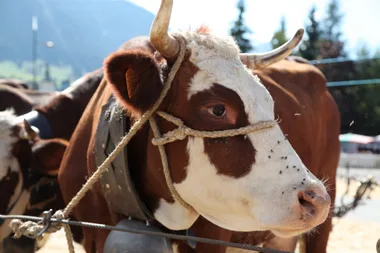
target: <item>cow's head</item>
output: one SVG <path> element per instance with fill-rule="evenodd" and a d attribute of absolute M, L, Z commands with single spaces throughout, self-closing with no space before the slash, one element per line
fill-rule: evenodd
<path fill-rule="evenodd" d="M 201 215 L 218 226 L 237 231 L 269 230 L 280 236 L 292 236 L 309 230 L 325 220 L 329 212 L 330 198 L 323 183 L 309 172 L 277 124 L 272 128 L 238 136 L 215 139 L 195 137 L 189 137 L 165 145 L 171 175 L 175 188 L 183 200 L 192 206 L 195 211 L 188 210 L 167 194 L 158 195 L 160 199 L 150 206 L 157 220 L 170 229 L 187 229 Z M 187 52 L 170 90 L 159 109 L 182 119 L 187 126 L 197 130 L 208 131 L 235 129 L 263 121 L 274 120 L 274 102 L 269 92 L 252 72 L 252 68 L 265 67 L 287 57 L 302 38 L 303 30 L 298 31 L 294 38 L 283 46 L 268 53 L 257 55 L 241 54 L 237 45 L 231 37 L 222 38 L 212 34 L 206 28 L 169 35 L 167 31 L 172 7 L 172 1 L 162 1 L 160 10 L 152 26 L 149 45 L 131 48 L 111 55 L 105 61 L 106 77 L 117 97 L 132 118 L 137 118 L 152 107 L 162 90 L 165 81 L 181 47 L 173 35 L 184 37 Z M 163 179 L 162 163 L 156 147 L 151 142 L 153 135 L 150 130 L 146 143 L 146 170 L 150 173 L 143 178 L 144 181 L 154 180 L 143 185 L 152 192 L 146 195 L 152 199 L 159 193 L 151 193 L 159 187 L 168 192 Z M 173 130 L 176 126 L 165 120 L 157 118 L 161 134 Z"/>
<path fill-rule="evenodd" d="M 38 132 L 26 123 L 19 124 L 15 124 L 16 116 L 12 110 L 0 111 L 0 190 L 1 194 L 0 203 L 0 214 L 18 214 L 39 215 L 48 208 L 58 209 L 63 207 L 63 201 L 56 181 L 60 163 L 68 142 L 60 139 L 41 140 L 38 136 Z M 0 225 L 0 244 L 3 239 L 10 235 L 11 231 L 8 226 L 10 219 Z"/>

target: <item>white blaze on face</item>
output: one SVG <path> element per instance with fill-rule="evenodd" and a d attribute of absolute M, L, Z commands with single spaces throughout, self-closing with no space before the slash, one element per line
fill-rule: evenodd
<path fill-rule="evenodd" d="M 263 130 L 247 134 L 256 152 L 256 163 L 252 164 L 251 171 L 245 176 L 238 178 L 218 174 L 218 170 L 205 152 L 204 139 L 189 137 L 187 146 L 189 158 L 189 162 L 186 179 L 175 186 L 182 198 L 188 203 L 200 214 L 218 226 L 231 230 L 242 231 L 288 229 L 292 224 L 296 230 L 304 229 L 305 224 L 300 221 L 300 214 L 293 209 L 299 205 L 297 195 L 298 191 L 312 184 L 321 184 L 306 168 L 277 125 L 269 130 Z M 251 125 L 266 120 L 274 120 L 274 102 L 268 91 L 260 82 L 241 62 L 239 58 L 239 50 L 232 38 L 219 38 L 209 35 L 204 35 L 188 32 L 184 36 L 191 42 L 187 45 L 191 50 L 192 54 L 190 59 L 200 70 L 193 78 L 188 94 L 188 98 L 197 93 L 211 88 L 215 82 L 229 89 L 240 97 L 245 107 L 245 113 Z"/>

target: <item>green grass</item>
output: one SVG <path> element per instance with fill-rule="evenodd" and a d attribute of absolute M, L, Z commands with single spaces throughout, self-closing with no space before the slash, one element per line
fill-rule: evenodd
<path fill-rule="evenodd" d="M 14 62 L 10 61 L 0 61 L 0 78 L 10 78 L 19 79 L 27 82 L 32 84 L 33 78 L 33 66 L 32 62 L 28 61 L 24 61 L 19 65 Z M 67 65 L 58 66 L 54 65 L 49 65 L 50 72 L 50 76 L 52 80 L 55 84 L 57 88 L 61 88 L 60 87 L 63 81 L 67 80 L 72 81 L 77 78 L 73 75 L 73 70 L 71 66 Z M 37 62 L 37 82 L 44 80 L 46 68 L 46 63 L 42 60 L 38 59 Z"/>

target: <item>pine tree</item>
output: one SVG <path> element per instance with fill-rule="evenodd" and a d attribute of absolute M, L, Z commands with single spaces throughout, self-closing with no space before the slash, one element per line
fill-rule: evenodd
<path fill-rule="evenodd" d="M 280 28 L 279 30 L 275 32 L 270 43 L 271 43 L 272 49 L 276 48 L 282 45 L 288 41 L 288 39 L 286 36 L 286 22 L 284 17 L 282 17 L 281 21 Z"/>
<path fill-rule="evenodd" d="M 344 48 L 345 44 L 341 37 L 341 23 L 344 16 L 340 11 L 338 0 L 330 0 L 326 10 L 326 15 L 321 24 L 322 26 L 321 44 L 320 53 L 320 58 L 324 59 L 331 58 L 346 57 L 346 53 Z M 357 96 L 359 89 L 355 86 L 337 86 L 329 89 L 337 103 L 341 114 L 341 132 L 343 133 L 349 131 L 357 132 L 360 128 L 359 124 L 351 124 L 352 121 L 359 122 L 363 120 L 363 116 L 358 111 Z M 355 63 L 352 61 L 347 61 L 345 62 L 341 62 L 317 65 L 317 66 L 323 73 L 328 81 L 337 81 L 354 80 L 356 75 Z"/>
<path fill-rule="evenodd" d="M 331 58 L 346 57 L 348 55 L 345 51 L 345 41 L 342 40 L 341 23 L 344 16 L 340 11 L 339 4 L 338 0 L 330 0 L 327 7 L 326 11 L 326 15 L 323 21 L 322 26 L 322 32 L 320 40 L 320 58 L 324 59 Z M 328 81 L 335 81 L 350 80 L 354 78 L 355 74 L 355 67 L 352 61 L 347 62 L 333 63 L 318 66 L 322 71 L 326 77 Z"/>
<path fill-rule="evenodd" d="M 341 23 L 344 15 L 340 13 L 338 0 L 331 0 L 328 5 L 326 15 L 323 22 L 323 28 L 321 50 L 321 54 L 322 58 L 329 58 L 344 57 L 347 55 L 344 49 L 344 43 L 341 39 L 342 32 L 341 31 Z"/>
<path fill-rule="evenodd" d="M 233 36 L 237 42 L 240 48 L 243 53 L 253 50 L 253 47 L 249 39 L 247 39 L 245 35 L 253 32 L 245 25 L 244 17 L 243 17 L 245 10 L 245 4 L 244 0 L 239 0 L 237 7 L 239 11 L 238 19 L 235 21 L 233 26 L 230 31 L 231 36 Z"/>
<path fill-rule="evenodd" d="M 306 27 L 306 29 L 307 39 L 302 42 L 304 43 L 301 44 L 299 52 L 302 57 L 309 60 L 313 60 L 318 59 L 320 52 L 320 40 L 322 33 L 319 23 L 316 19 L 315 16 L 316 8 L 317 7 L 313 6 L 309 13 L 309 22 Z"/>

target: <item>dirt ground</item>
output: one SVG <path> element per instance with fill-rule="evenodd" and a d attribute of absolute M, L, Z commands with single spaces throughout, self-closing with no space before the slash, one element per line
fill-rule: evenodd
<path fill-rule="evenodd" d="M 338 219 L 334 218 L 334 227 L 328 245 L 328 253 L 376 253 L 376 243 L 380 236 L 380 209 L 378 209 L 378 213 L 376 221 L 368 221 L 354 217 Z M 63 230 L 51 235 L 42 249 L 37 252 L 39 253 L 61 253 L 68 252 L 65 238 Z M 371 200 L 366 200 L 366 204 L 372 201 L 380 201 L 380 189 L 379 187 L 371 193 Z M 341 196 L 346 189 L 345 181 L 338 179 L 337 196 Z M 75 244 L 76 253 L 85 253 L 81 245 Z M 351 184 L 349 192 L 349 196 L 354 196 L 355 189 L 355 184 Z"/>

